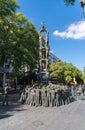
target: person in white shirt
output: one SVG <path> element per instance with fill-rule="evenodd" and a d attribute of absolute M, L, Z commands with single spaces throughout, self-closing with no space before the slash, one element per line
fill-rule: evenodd
<path fill-rule="evenodd" d="M 7 105 L 8 107 L 8 95 L 9 85 L 7 84 L 5 84 L 4 91 L 4 96 L 2 106 Z"/>

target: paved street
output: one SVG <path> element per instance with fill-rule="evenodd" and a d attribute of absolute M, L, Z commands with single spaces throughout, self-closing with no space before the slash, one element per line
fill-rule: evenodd
<path fill-rule="evenodd" d="M 85 130 L 85 100 L 79 100 L 72 103 L 64 106 L 65 105 L 58 107 L 31 107 L 27 105 L 19 105 L 21 104 L 17 103 L 18 97 L 20 95 L 10 95 L 10 99 L 9 106 L 1 106 L 1 103 L 0 106 L 0 130 L 58 130 Z"/>

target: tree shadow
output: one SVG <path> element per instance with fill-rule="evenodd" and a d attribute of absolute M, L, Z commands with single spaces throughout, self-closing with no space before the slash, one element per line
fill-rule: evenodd
<path fill-rule="evenodd" d="M 0 94 L 0 119 L 9 118 L 11 116 L 15 116 L 13 115 L 17 112 L 23 111 L 27 110 L 23 107 L 23 105 L 18 102 L 19 98 L 19 94 L 11 94 L 13 95 L 9 95 L 9 102 L 8 100 L 9 104 L 7 107 L 6 105 L 2 106 L 3 95 L 1 96 Z"/>
<path fill-rule="evenodd" d="M 0 120 L 6 118 L 11 117 L 9 116 L 14 116 L 12 115 L 0 115 Z"/>

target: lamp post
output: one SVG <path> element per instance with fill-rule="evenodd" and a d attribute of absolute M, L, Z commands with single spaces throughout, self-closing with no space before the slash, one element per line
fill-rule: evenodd
<path fill-rule="evenodd" d="M 80 0 L 81 7 L 83 8 L 84 17 L 85 19 L 85 0 Z"/>

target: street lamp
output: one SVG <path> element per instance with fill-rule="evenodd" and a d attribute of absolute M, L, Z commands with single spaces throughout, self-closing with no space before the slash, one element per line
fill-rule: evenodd
<path fill-rule="evenodd" d="M 80 0 L 81 7 L 83 8 L 84 17 L 85 19 L 85 0 Z"/>

